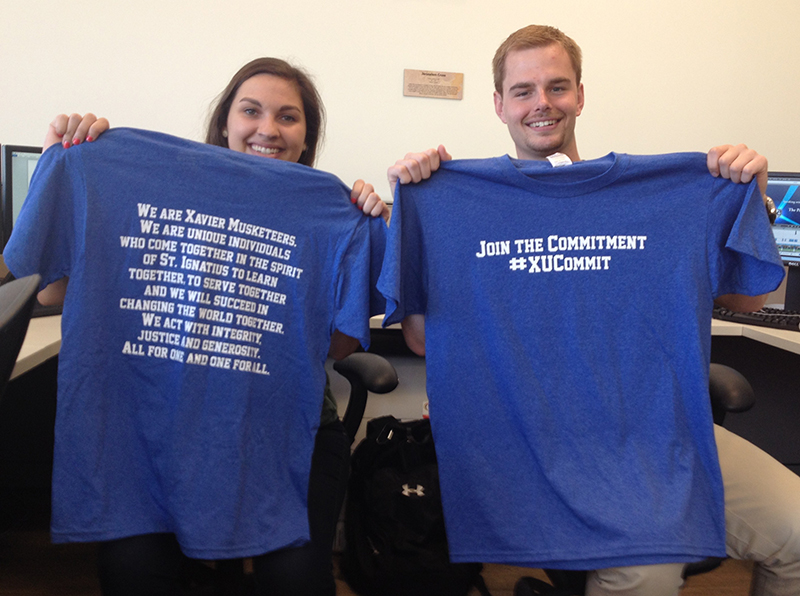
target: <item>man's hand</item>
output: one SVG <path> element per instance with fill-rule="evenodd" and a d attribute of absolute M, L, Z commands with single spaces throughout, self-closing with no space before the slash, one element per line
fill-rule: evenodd
<path fill-rule="evenodd" d="M 431 173 L 438 170 L 441 162 L 451 160 L 452 156 L 448 153 L 442 144 L 436 149 L 431 149 L 418 153 L 409 153 L 402 159 L 398 161 L 388 169 L 387 174 L 392 194 L 394 195 L 396 184 L 417 183 L 430 177 Z"/>
<path fill-rule="evenodd" d="M 757 179 L 762 198 L 766 201 L 766 193 L 768 174 L 768 162 L 766 158 L 743 144 L 734 146 L 730 145 L 715 146 L 707 153 L 707 164 L 712 176 L 725 178 L 737 183 L 749 183 L 753 178 Z"/>

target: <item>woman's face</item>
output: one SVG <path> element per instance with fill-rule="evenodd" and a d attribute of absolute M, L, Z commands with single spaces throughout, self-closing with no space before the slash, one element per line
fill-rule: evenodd
<path fill-rule="evenodd" d="M 306 123 L 302 100 L 294 82 L 269 74 L 258 74 L 244 81 L 239 88 L 232 102 L 228 116 L 226 129 L 229 148 L 240 152 L 293 162 L 297 162 L 305 149 Z"/>

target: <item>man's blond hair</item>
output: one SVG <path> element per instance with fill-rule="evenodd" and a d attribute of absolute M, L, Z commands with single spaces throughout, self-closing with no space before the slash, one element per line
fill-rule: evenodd
<path fill-rule="evenodd" d="M 553 44 L 560 44 L 568 54 L 576 74 L 576 82 L 579 86 L 581 81 L 582 56 L 580 47 L 569 37 L 558 29 L 550 26 L 536 25 L 529 25 L 511 34 L 500 46 L 497 50 L 493 60 L 493 69 L 495 90 L 502 95 L 503 91 L 502 87 L 505 76 L 505 64 L 508 54 L 513 51 L 544 47 Z"/>

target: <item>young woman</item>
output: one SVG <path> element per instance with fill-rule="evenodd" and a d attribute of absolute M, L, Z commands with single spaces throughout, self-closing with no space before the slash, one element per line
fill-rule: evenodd
<path fill-rule="evenodd" d="M 324 110 L 317 89 L 303 71 L 279 59 L 259 58 L 240 68 L 218 98 L 209 123 L 206 138 L 207 143 L 266 158 L 290 161 L 313 167 L 324 126 Z M 313 451 L 308 497 L 311 543 L 254 557 L 253 565 L 258 593 L 334 595 L 336 590 L 332 570 L 331 553 L 338 515 L 343 501 L 349 468 L 350 445 L 327 387 L 321 404 L 322 416 Z M 182 555 L 174 534 L 148 534 L 101 543 L 99 547 L 99 571 L 104 594 L 174 594 L 179 592 Z M 60 142 L 66 147 L 96 140 L 109 126 L 108 120 L 90 114 L 84 115 L 57 116 L 49 127 L 44 147 Z M 353 186 L 350 200 L 367 215 L 387 219 L 389 210 L 370 185 L 359 179 Z M 332 343 L 333 357 L 342 357 L 354 349 L 357 341 L 340 335 Z M 45 288 L 40 298 L 50 302 L 62 299 L 67 280 Z"/>

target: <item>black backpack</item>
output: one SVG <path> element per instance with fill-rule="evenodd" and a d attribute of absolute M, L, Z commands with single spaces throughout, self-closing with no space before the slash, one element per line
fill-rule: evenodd
<path fill-rule="evenodd" d="M 473 585 L 483 594 L 489 595 L 480 573 L 483 566 L 479 563 L 454 564 L 450 562 L 440 495 L 437 464 L 429 419 L 401 422 L 390 415 L 369 421 L 366 437 L 354 451 L 345 510 L 345 534 L 346 542 L 341 568 L 350 586 L 364 596 L 464 596 Z"/>

